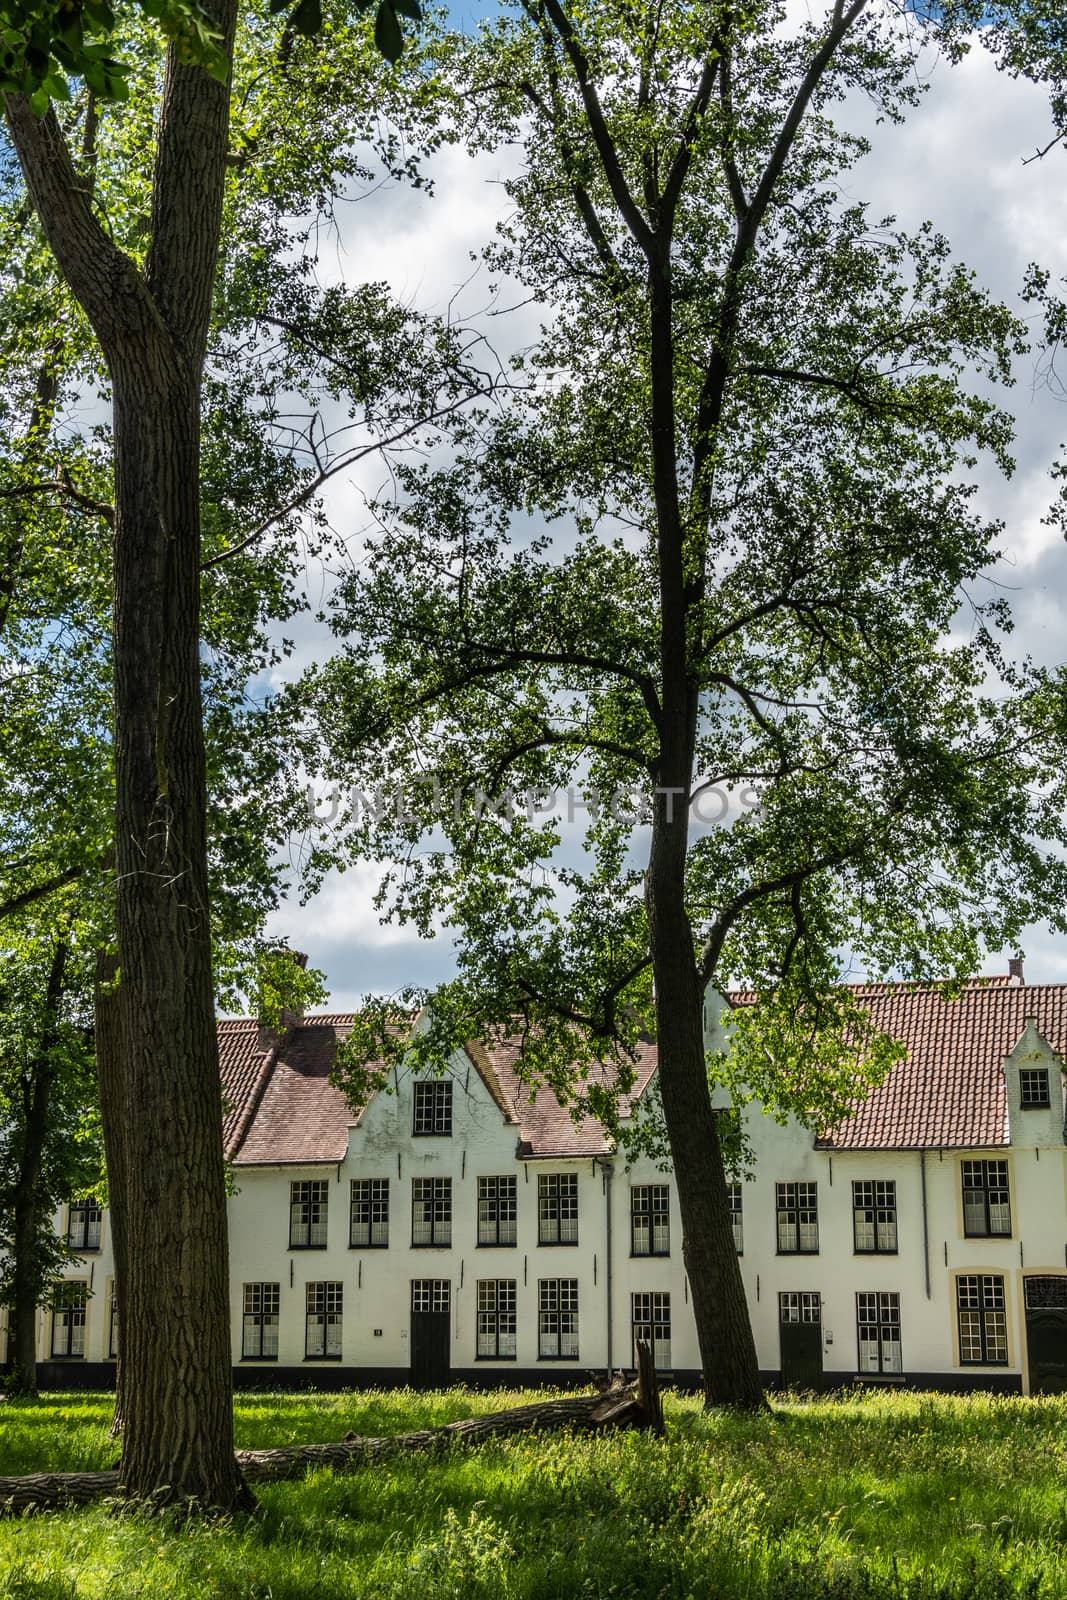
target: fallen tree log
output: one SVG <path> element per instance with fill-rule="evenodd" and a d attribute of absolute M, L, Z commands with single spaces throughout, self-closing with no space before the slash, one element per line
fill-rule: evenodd
<path fill-rule="evenodd" d="M 620 1428 L 644 1428 L 662 1434 L 663 1420 L 655 1371 L 648 1347 L 638 1345 L 639 1376 L 631 1383 L 620 1373 L 593 1395 L 568 1396 L 462 1419 L 437 1427 L 403 1434 L 375 1437 L 347 1433 L 341 1441 L 235 1452 L 238 1464 L 249 1484 L 295 1479 L 321 1467 L 347 1473 L 392 1457 L 442 1451 L 458 1444 L 473 1447 L 497 1438 L 562 1430 L 589 1432 Z M 0 1512 L 11 1515 L 82 1505 L 120 1495 L 120 1475 L 118 1469 L 104 1472 L 46 1473 L 0 1479 Z"/>

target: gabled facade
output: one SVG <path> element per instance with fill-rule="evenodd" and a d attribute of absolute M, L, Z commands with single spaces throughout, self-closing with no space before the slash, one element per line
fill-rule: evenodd
<path fill-rule="evenodd" d="M 553 1382 L 632 1363 L 634 1334 L 650 1339 L 665 1375 L 692 1384 L 699 1368 L 673 1176 L 644 1158 L 629 1164 L 589 1118 L 576 1123 L 544 1090 L 533 1098 L 515 1074 L 516 1047 L 457 1051 L 441 1078 L 402 1071 L 355 1117 L 327 1077 L 348 1017 L 314 1017 L 269 1042 L 250 1020 L 220 1023 L 220 1052 L 227 1104 L 225 1138 L 236 1190 L 230 1202 L 231 1317 L 235 1374 L 241 1386 Z M 766 1381 L 816 1387 L 852 1382 L 1035 1391 L 1067 1387 L 1067 1154 L 1064 1143 L 1063 1061 L 1067 1050 L 1067 986 L 1024 986 L 1019 976 L 975 983 L 951 1003 L 930 990 L 888 985 L 860 991 L 877 1024 L 906 1044 L 908 1056 L 842 1125 L 820 1134 L 745 1110 L 755 1168 L 733 1191 L 735 1238 Z M 106 1383 L 115 1354 L 108 1217 L 93 1206 L 72 1208 L 57 1220 L 81 1254 L 53 1306 L 40 1314 L 43 1379 L 56 1386 Z M 643 1046 L 633 1095 L 655 1094 L 655 1048 Z M 720 1041 L 729 1005 L 709 994 L 706 1019 L 709 1047 Z"/>

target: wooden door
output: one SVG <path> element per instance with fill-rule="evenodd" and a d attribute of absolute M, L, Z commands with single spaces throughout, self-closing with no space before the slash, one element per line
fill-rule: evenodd
<path fill-rule="evenodd" d="M 1024 1299 L 1029 1386 L 1031 1394 L 1059 1394 L 1067 1392 L 1067 1276 L 1053 1275 L 1034 1275 L 1024 1278 Z"/>
<path fill-rule="evenodd" d="M 806 1389 L 821 1389 L 823 1372 L 820 1293 L 792 1291 L 779 1294 L 781 1386 L 789 1388 Z"/>
<path fill-rule="evenodd" d="M 450 1313 L 450 1282 L 446 1280 L 425 1279 L 412 1281 L 411 1318 L 411 1379 L 413 1387 L 424 1388 L 446 1387 L 450 1381 L 451 1318 Z"/>

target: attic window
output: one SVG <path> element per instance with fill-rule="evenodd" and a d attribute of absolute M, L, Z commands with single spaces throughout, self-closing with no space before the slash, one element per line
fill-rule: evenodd
<path fill-rule="evenodd" d="M 1020 1103 L 1023 1108 L 1048 1108 L 1050 1104 L 1049 1072 L 1047 1068 L 1022 1068 L 1019 1073 L 1020 1089 Z"/>
<path fill-rule="evenodd" d="M 417 1136 L 447 1136 L 452 1134 L 452 1083 L 448 1079 L 414 1082 L 413 1117 L 413 1133 Z"/>

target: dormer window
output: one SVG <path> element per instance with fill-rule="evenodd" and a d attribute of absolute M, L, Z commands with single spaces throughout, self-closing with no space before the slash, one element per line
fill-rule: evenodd
<path fill-rule="evenodd" d="M 1023 1109 L 1038 1108 L 1050 1108 L 1050 1093 L 1049 1072 L 1047 1068 L 1021 1068 L 1019 1072 L 1020 1104 Z"/>
<path fill-rule="evenodd" d="M 416 1081 L 413 1086 L 413 1134 L 417 1136 L 450 1136 L 452 1132 L 452 1081 L 445 1080 Z"/>

